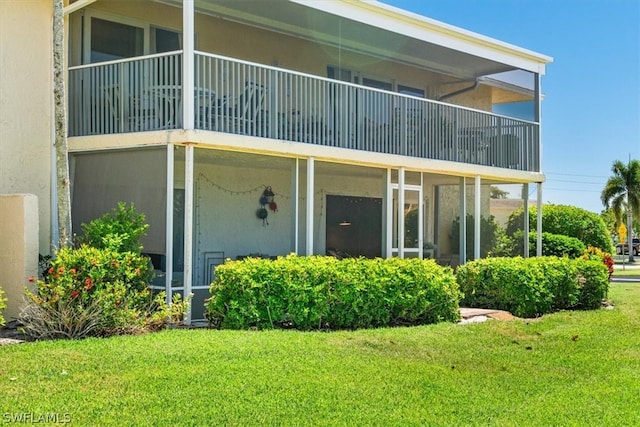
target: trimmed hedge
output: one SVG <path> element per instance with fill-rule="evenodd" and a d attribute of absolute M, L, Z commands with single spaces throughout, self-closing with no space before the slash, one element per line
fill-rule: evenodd
<path fill-rule="evenodd" d="M 606 297 L 608 290 L 608 269 L 601 261 L 552 257 L 516 258 L 488 258 L 473 261 L 458 267 L 456 278 L 461 290 L 464 294 L 462 304 L 476 307 L 506 310 L 520 317 L 533 317 L 563 309 L 592 309 L 600 307 L 602 299 Z"/>
<path fill-rule="evenodd" d="M 247 258 L 241 261 L 229 261 L 216 268 L 216 278 L 210 287 L 211 297 L 206 303 L 207 317 L 215 326 L 228 329 L 271 328 L 293 328 L 301 330 L 328 329 L 349 329 L 422 324 L 459 320 L 459 290 L 451 269 L 441 267 L 432 260 L 406 259 L 342 259 L 320 256 L 301 257 L 290 255 L 273 260 Z"/>

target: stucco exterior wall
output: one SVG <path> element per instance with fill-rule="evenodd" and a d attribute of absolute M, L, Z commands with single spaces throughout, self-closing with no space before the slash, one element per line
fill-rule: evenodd
<path fill-rule="evenodd" d="M 292 227 L 291 168 L 266 168 L 262 167 L 215 165 L 197 161 L 194 173 L 194 185 L 195 189 L 194 202 L 194 234 L 195 250 L 199 253 L 211 251 L 224 251 L 225 256 L 233 259 L 237 256 L 258 253 L 272 255 L 285 255 L 292 252 Z M 276 195 L 274 199 L 277 204 L 278 212 L 272 212 L 267 206 L 268 216 L 264 222 L 256 216 L 256 211 L 261 207 L 259 200 L 266 186 L 270 186 Z"/>
<path fill-rule="evenodd" d="M 0 0 L 0 193 L 32 193 L 38 197 L 39 230 L 39 249 L 41 253 L 49 253 L 51 226 L 50 198 L 51 190 L 52 105 L 52 2 L 48 0 Z M 7 249 L 0 247 L 0 252 Z"/>
<path fill-rule="evenodd" d="M 36 196 L 31 194 L 14 194 L 10 195 L 0 195 L 0 242 L 0 286 L 4 290 L 7 300 L 7 307 L 4 311 L 4 319 L 9 320 L 17 318 L 24 301 L 24 287 L 29 285 L 28 277 L 37 277 L 38 271 L 38 200 Z"/>

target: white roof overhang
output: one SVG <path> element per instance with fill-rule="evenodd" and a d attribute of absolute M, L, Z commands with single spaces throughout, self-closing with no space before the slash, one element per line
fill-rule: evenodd
<path fill-rule="evenodd" d="M 347 50 L 392 60 L 462 78 L 470 79 L 511 70 L 519 69 L 544 75 L 546 64 L 553 61 L 550 57 L 509 44 L 375 1 L 343 0 L 196 0 L 195 7 L 198 12 L 306 39 Z M 181 7 L 182 0 L 155 0 L 163 3 Z"/>

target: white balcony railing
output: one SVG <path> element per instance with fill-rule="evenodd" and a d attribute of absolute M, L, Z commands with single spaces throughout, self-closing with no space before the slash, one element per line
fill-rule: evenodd
<path fill-rule="evenodd" d="M 202 130 L 231 133 L 367 151 L 533 171 L 539 171 L 539 124 L 443 103 L 214 55 L 197 52 L 195 59 L 195 127 Z M 69 68 L 69 136 L 75 136 L 173 129 L 182 128 L 182 52 L 169 53 Z"/>

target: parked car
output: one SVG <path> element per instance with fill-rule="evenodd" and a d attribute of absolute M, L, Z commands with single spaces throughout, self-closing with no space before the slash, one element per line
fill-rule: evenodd
<path fill-rule="evenodd" d="M 626 240 L 624 243 L 620 243 L 616 244 L 616 254 L 620 255 L 621 254 L 628 254 L 629 252 L 628 247 L 628 243 Z M 632 241 L 632 247 L 633 255 L 636 256 L 640 255 L 640 238 L 633 238 Z"/>

